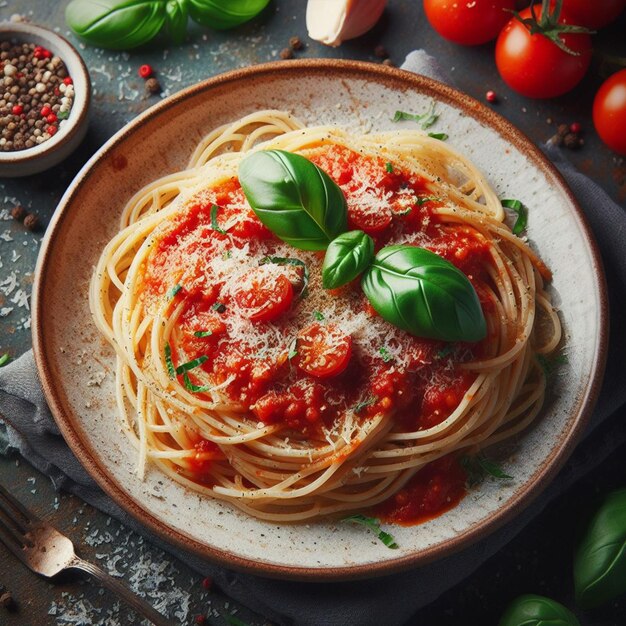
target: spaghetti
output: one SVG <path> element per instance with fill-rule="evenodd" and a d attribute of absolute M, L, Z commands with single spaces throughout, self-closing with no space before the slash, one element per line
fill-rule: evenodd
<path fill-rule="evenodd" d="M 96 324 L 116 352 L 116 396 L 126 433 L 138 452 L 138 470 L 142 476 L 148 461 L 190 489 L 231 503 L 259 519 L 288 522 L 365 509 L 387 500 L 429 463 L 499 442 L 525 429 L 537 415 L 544 398 L 545 378 L 535 356 L 552 352 L 560 342 L 560 324 L 543 284 L 551 275 L 540 259 L 506 224 L 501 203 L 478 169 L 446 144 L 419 131 L 406 130 L 354 137 L 332 126 L 308 128 L 283 111 L 262 111 L 212 131 L 197 147 L 186 169 L 153 182 L 133 196 L 122 212 L 121 229 L 103 251 L 90 286 L 90 305 Z M 487 323 L 487 338 L 477 343 L 449 343 L 414 337 L 382 320 L 368 305 L 357 284 L 334 290 L 321 289 L 321 253 L 297 250 L 280 241 L 260 223 L 248 205 L 237 178 L 237 166 L 249 151 L 272 148 L 302 154 L 328 173 L 341 188 L 347 201 L 349 226 L 370 233 L 378 246 L 397 243 L 422 246 L 449 260 L 468 276 L 478 295 Z"/>

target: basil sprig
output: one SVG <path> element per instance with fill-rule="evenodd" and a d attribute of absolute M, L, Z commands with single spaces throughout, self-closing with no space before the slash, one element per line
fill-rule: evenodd
<path fill-rule="evenodd" d="M 74 33 L 91 44 L 105 48 L 125 50 L 140 46 L 150 41 L 165 28 L 175 43 L 181 43 L 186 35 L 188 16 L 200 24 L 221 30 L 234 27 L 253 18 L 268 5 L 269 0 L 72 0 L 67 6 L 65 14 L 67 24 Z"/>
<path fill-rule="evenodd" d="M 257 151 L 242 160 L 239 169 L 239 180 L 249 203 L 261 222 L 286 243 L 303 250 L 322 250 L 328 247 L 331 241 L 347 229 L 347 210 L 345 198 L 340 188 L 326 173 L 306 158 L 296 154 L 278 150 Z"/>
<path fill-rule="evenodd" d="M 406 245 L 394 245 L 381 249 L 362 278 L 362 289 L 373 307 L 385 320 L 413 335 L 447 341 L 478 341 L 486 337 L 486 322 L 476 292 L 466 276 L 452 264 L 433 252 L 418 247 Z"/>
<path fill-rule="evenodd" d="M 498 626 L 549 626 L 580 626 L 580 622 L 571 611 L 561 604 L 549 598 L 538 595 L 528 594 L 517 597 L 507 608 L 499 621 Z"/>
<path fill-rule="evenodd" d="M 241 24 L 253 18 L 265 8 L 270 0 L 188 0 L 189 12 L 191 18 L 199 24 L 220 30 L 232 28 Z"/>
<path fill-rule="evenodd" d="M 382 530 L 380 526 L 380 519 L 369 517 L 359 514 L 355 514 L 342 519 L 342 522 L 359 524 L 370 528 L 376 535 L 379 540 L 386 546 L 391 549 L 397 549 L 398 545 L 392 535 Z"/>
<path fill-rule="evenodd" d="M 162 29 L 167 19 L 166 4 L 160 0 L 72 0 L 66 8 L 65 15 L 67 24 L 74 33 L 94 45 L 112 49 L 130 49 L 141 45 L 153 39 Z"/>
<path fill-rule="evenodd" d="M 399 245 L 383 248 L 371 263 L 374 247 L 373 239 L 361 231 L 347 232 L 347 207 L 343 192 L 331 178 L 311 161 L 299 155 L 278 150 L 257 151 L 244 159 L 239 166 L 239 181 L 250 205 L 262 223 L 281 239 L 294 247 L 306 250 L 327 250 L 322 270 L 323 287 L 335 289 L 363 273 L 362 288 L 373 307 L 386 321 L 414 335 L 447 341 L 478 341 L 486 337 L 486 323 L 476 292 L 467 277 L 453 265 L 435 253 L 411 245 Z"/>
<path fill-rule="evenodd" d="M 374 255 L 374 242 L 370 236 L 359 230 L 344 233 L 335 238 L 329 245 L 324 260 L 322 268 L 322 284 L 325 289 L 334 289 L 346 284 L 354 279 L 368 267 Z"/>
<path fill-rule="evenodd" d="M 594 608 L 610 601 L 626 591 L 626 489 L 622 489 L 609 494 L 593 517 L 585 535 L 576 550 L 574 560 L 574 579 L 577 602 L 584 608 Z"/>

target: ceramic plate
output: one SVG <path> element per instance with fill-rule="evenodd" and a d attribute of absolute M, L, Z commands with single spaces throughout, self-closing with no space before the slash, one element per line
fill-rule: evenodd
<path fill-rule="evenodd" d="M 343 579 L 386 574 L 437 559 L 468 546 L 511 519 L 545 487 L 571 453 L 596 399 L 606 354 L 607 304 L 599 255 L 580 210 L 557 172 L 525 137 L 501 117 L 469 97 L 439 83 L 400 70 L 356 62 L 312 60 L 258 66 L 221 75 L 176 94 L 142 114 L 113 137 L 83 168 L 64 196 L 47 231 L 36 274 L 33 323 L 35 352 L 40 375 L 51 409 L 70 447 L 94 478 L 116 502 L 153 531 L 174 544 L 228 566 L 270 576 L 315 580 Z M 314 522 L 303 525 L 279 525 L 258 521 L 224 504 L 196 495 L 152 469 L 142 483 L 135 474 L 136 454 L 119 428 L 114 397 L 114 355 L 93 326 L 88 306 L 88 283 L 92 269 L 106 242 L 116 233 L 122 207 L 132 194 L 151 180 L 184 167 L 197 141 L 212 128 L 262 108 L 286 109 L 310 124 L 334 124 L 357 131 L 390 130 L 395 110 L 425 111 L 434 99 L 440 117 L 434 129 L 449 133 L 449 143 L 471 158 L 484 172 L 501 197 L 517 197 L 530 207 L 528 236 L 554 273 L 554 296 L 564 324 L 568 363 L 555 379 L 539 419 L 505 451 L 504 468 L 515 480 L 485 483 L 447 514 L 419 526 L 392 528 L 399 550 L 389 550 L 364 528 L 339 523 Z"/>

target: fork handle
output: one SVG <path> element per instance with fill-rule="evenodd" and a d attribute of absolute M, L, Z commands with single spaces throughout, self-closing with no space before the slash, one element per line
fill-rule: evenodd
<path fill-rule="evenodd" d="M 145 617 L 157 626 L 171 626 L 171 623 L 162 614 L 157 611 L 149 604 L 134 593 L 126 586 L 95 565 L 76 556 L 68 566 L 70 568 L 78 569 L 88 573 L 97 579 L 106 588 L 115 593 L 139 614 Z"/>

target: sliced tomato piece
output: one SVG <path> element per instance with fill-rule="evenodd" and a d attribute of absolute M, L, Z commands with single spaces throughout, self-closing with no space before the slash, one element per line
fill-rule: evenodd
<path fill-rule="evenodd" d="M 350 209 L 349 214 L 349 218 L 355 229 L 363 230 L 367 234 L 374 235 L 383 231 L 389 226 L 392 220 L 393 216 L 390 206 L 382 206 L 375 210 L 365 210 L 357 206 Z"/>
<path fill-rule="evenodd" d="M 350 336 L 345 334 L 336 326 L 331 324 L 325 325 L 314 323 L 304 329 L 298 334 L 296 364 L 300 369 L 314 377 L 321 378 L 336 376 L 345 370 L 350 360 L 352 352 L 352 340 Z"/>
<path fill-rule="evenodd" d="M 267 266 L 262 266 L 249 271 L 240 282 L 234 294 L 234 300 L 247 318 L 254 322 L 265 322 L 275 320 L 288 310 L 294 298 L 294 291 L 291 283 L 285 274 L 277 274 L 269 270 Z"/>

